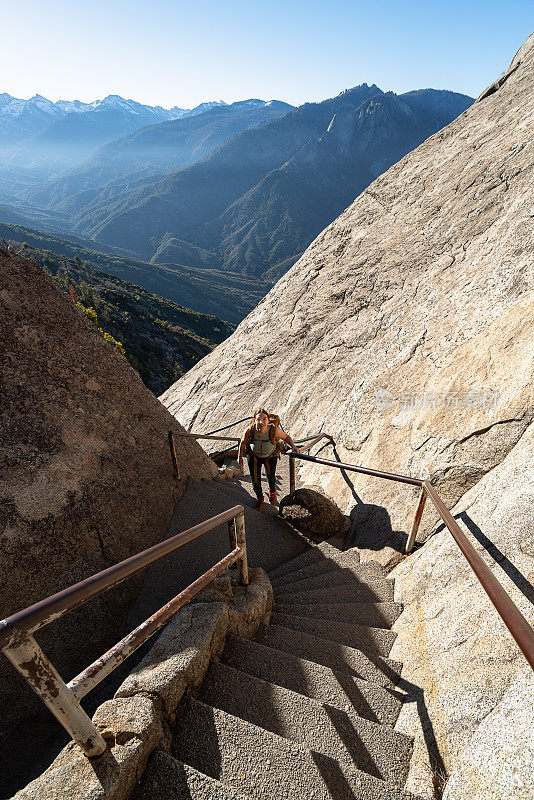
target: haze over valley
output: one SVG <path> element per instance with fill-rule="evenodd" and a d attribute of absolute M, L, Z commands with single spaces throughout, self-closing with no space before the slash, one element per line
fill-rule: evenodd
<path fill-rule="evenodd" d="M 473 98 L 449 91 L 424 89 L 398 95 L 364 83 L 320 103 L 307 103 L 297 108 L 280 100 L 249 99 L 228 104 L 218 101 L 204 103 L 193 109 L 151 107 L 112 95 L 90 104 L 61 101 L 53 103 L 38 95 L 24 102 L 5 94 L 0 96 L 0 222 L 87 240 L 87 247 L 155 264 L 213 272 L 214 285 L 218 284 L 217 274 L 240 275 L 258 280 L 264 292 L 294 263 L 311 241 L 374 179 L 396 161 L 469 107 Z M 217 313 L 232 322 L 238 321 L 239 311 L 233 309 Z M 149 288 L 167 297 L 165 286 L 156 280 Z"/>

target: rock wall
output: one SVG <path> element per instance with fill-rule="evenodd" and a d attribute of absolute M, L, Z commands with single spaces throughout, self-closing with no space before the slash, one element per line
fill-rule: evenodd
<path fill-rule="evenodd" d="M 418 700 L 403 707 L 397 728 L 413 734 L 419 730 L 409 788 L 415 793 L 424 794 L 422 787 L 429 784 L 428 745 L 435 738 L 445 772 L 454 776 L 457 766 L 465 772 L 472 759 L 478 760 L 479 778 L 484 771 L 480 756 L 478 727 L 498 705 L 518 676 L 524 672 L 527 663 L 449 532 L 441 526 L 419 550 L 407 558 L 389 574 L 395 579 L 395 600 L 404 604 L 405 610 L 393 626 L 398 635 L 390 656 L 403 662 L 402 679 L 407 690 L 423 691 Z M 534 623 L 534 436 L 534 423 L 500 465 L 490 472 L 461 499 L 452 512 L 466 534 L 528 621 Z M 503 720 L 508 737 L 528 737 L 525 715 Z M 450 798 L 490 798 L 479 785 L 479 793 L 462 794 L 451 790 Z M 522 759 L 516 766 L 519 776 L 533 778 Z M 520 798 L 524 795 L 511 793 L 500 797 Z M 530 714 L 534 713 L 531 697 Z"/>
<path fill-rule="evenodd" d="M 319 237 L 228 340 L 211 353 L 162 396 L 163 403 L 184 424 L 200 431 L 238 419 L 260 405 L 276 411 L 293 437 L 323 430 L 335 436 L 338 457 L 345 461 L 430 478 L 449 507 L 499 463 L 520 439 L 533 416 L 534 293 L 532 196 L 533 192 L 534 130 L 534 39 L 532 35 L 519 51 L 497 89 L 487 93 L 447 127 L 430 138 L 377 179 Z M 373 558 L 388 540 L 399 554 L 414 511 L 415 493 L 396 484 L 360 477 L 345 477 L 337 471 L 308 465 L 302 470 L 305 482 L 321 485 L 345 512 L 361 517 L 358 506 L 366 505 L 366 525 L 360 529 L 364 559 Z M 437 517 L 427 510 L 420 532 L 430 532 Z"/>
<path fill-rule="evenodd" d="M 127 362 L 56 287 L 37 264 L 0 248 L 0 432 L 0 619 L 5 617 L 160 541 L 173 512 L 173 500 L 181 496 L 187 477 L 205 478 L 217 471 L 198 445 L 190 439 L 175 437 L 180 477 L 174 480 L 167 438 L 168 430 L 184 431 L 145 386 Z M 58 620 L 36 637 L 67 681 L 108 647 L 136 587 L 132 580 Z M 5 659 L 0 686 L 1 733 L 21 728 L 21 720 L 44 707 Z"/>

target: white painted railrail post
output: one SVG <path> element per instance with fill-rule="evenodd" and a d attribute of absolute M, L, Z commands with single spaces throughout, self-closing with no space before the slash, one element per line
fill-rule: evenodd
<path fill-rule="evenodd" d="M 247 558 L 246 544 L 245 529 L 244 512 L 242 512 L 235 518 L 235 528 L 237 545 L 242 549 L 242 556 L 238 562 L 239 568 L 239 575 L 240 583 L 244 585 L 249 585 L 248 567 Z"/>
<path fill-rule="evenodd" d="M 5 655 L 76 742 L 87 756 L 94 757 L 103 753 L 107 746 L 105 741 L 89 717 L 78 704 L 74 697 L 56 670 L 32 636 L 27 636 L 4 648 Z"/>

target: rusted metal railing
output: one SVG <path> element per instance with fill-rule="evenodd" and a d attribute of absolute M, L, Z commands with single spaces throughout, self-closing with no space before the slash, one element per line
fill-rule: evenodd
<path fill-rule="evenodd" d="M 307 461 L 375 477 L 420 487 L 419 499 L 405 550 L 405 552 L 410 552 L 413 546 L 427 497 L 431 499 L 443 522 L 453 537 L 506 626 L 530 665 L 534 670 L 534 631 L 482 558 L 469 541 L 431 484 L 425 480 L 320 458 L 292 451 L 288 454 L 293 465 L 293 475 L 295 458 L 299 458 Z"/>
<path fill-rule="evenodd" d="M 174 442 L 173 436 L 173 432 L 171 429 L 168 433 L 168 439 L 171 456 L 171 460 L 173 465 L 173 474 L 175 481 L 179 481 L 179 473 L 177 457 Z"/>
<path fill-rule="evenodd" d="M 299 445 L 300 452 L 302 455 L 305 450 L 309 451 L 313 446 L 323 439 L 326 439 L 333 443 L 333 437 L 324 433 L 321 433 L 296 440 L 295 444 Z M 296 477 L 295 462 L 293 458 L 290 458 L 289 464 L 290 494 L 294 493 L 296 486 Z M 303 443 L 308 442 L 308 445 Z"/>
<path fill-rule="evenodd" d="M 211 435 L 219 433 L 224 430 L 228 430 L 228 429 L 244 422 L 250 422 L 251 418 L 252 417 L 248 416 L 235 421 L 217 429 L 207 432 L 207 435 Z"/>
<path fill-rule="evenodd" d="M 241 437 L 230 437 L 215 435 L 219 432 L 248 420 L 250 418 L 244 418 L 207 434 L 195 433 L 191 431 L 187 432 L 177 432 L 176 435 L 187 438 L 193 438 L 197 440 L 210 440 L 227 441 L 237 443 L 241 441 Z M 294 441 L 298 445 L 309 442 L 299 449 L 308 451 L 323 438 L 333 442 L 333 438 L 329 435 L 324 433 L 320 433 Z M 290 481 L 291 491 L 294 491 L 296 482 L 295 475 L 294 462 L 290 462 Z M 228 452 L 232 451 L 233 447 L 231 446 L 215 454 L 212 454 L 212 458 L 220 459 Z M 175 460 L 174 446 L 172 440 L 172 432 L 169 432 L 169 441 L 171 449 L 171 455 L 174 466 Z"/>
<path fill-rule="evenodd" d="M 240 442 L 240 437 L 231 437 L 219 436 L 211 434 L 198 434 L 191 432 L 176 432 L 176 435 L 187 438 L 192 438 L 196 440 L 201 439 L 215 440 L 228 442 L 232 442 L 233 444 L 219 452 L 210 454 L 210 457 L 215 460 L 223 458 L 227 454 L 234 450 L 236 444 Z M 172 459 L 173 448 L 172 437 L 170 432 L 169 437 L 169 442 L 171 446 L 171 457 Z M 219 430 L 223 430 L 237 423 L 233 423 Z"/>
<path fill-rule="evenodd" d="M 99 756 L 106 748 L 105 741 L 79 703 L 84 696 L 167 622 L 197 594 L 228 568 L 237 562 L 240 582 L 248 586 L 248 571 L 243 506 L 238 505 L 76 584 L 5 619 L 0 622 L 0 647 L 10 661 L 81 748 L 87 756 Z M 225 523 L 229 526 L 231 552 L 78 675 L 66 684 L 33 637 L 34 633 L 56 619 L 136 574 Z"/>

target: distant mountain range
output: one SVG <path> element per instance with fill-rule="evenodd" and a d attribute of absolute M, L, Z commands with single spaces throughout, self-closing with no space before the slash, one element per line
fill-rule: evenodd
<path fill-rule="evenodd" d="M 17 101 L 4 94 L 0 102 L 0 140 L 12 124 L 41 126 L 40 130 L 10 148 L 0 168 L 0 199 L 10 223 L 74 234 L 96 241 L 95 247 L 115 246 L 138 260 L 200 271 L 258 276 L 269 286 L 294 263 L 312 240 L 380 174 L 472 105 L 472 98 L 448 91 L 426 89 L 398 95 L 364 83 L 320 103 L 307 103 L 295 109 L 284 102 L 251 99 L 231 104 L 209 102 L 191 110 L 148 107 L 113 95 L 92 104 L 50 102 L 38 96 L 30 101 Z M 216 311 L 217 315 L 233 321 L 237 316 Z"/>
<path fill-rule="evenodd" d="M 57 207 L 72 214 L 73 230 L 97 240 L 127 248 L 152 261 L 237 271 L 274 281 L 295 261 L 314 237 L 381 173 L 470 106 L 473 98 L 447 91 L 423 90 L 399 95 L 384 93 L 375 85 L 363 84 L 321 103 L 306 104 L 260 126 L 249 128 L 220 146 L 203 159 L 160 180 L 138 188 L 130 188 L 115 194 L 101 193 L 84 206 L 70 205 L 71 199 L 64 199 Z"/>
<path fill-rule="evenodd" d="M 176 106 L 170 109 L 165 109 L 160 106 L 153 107 L 140 104 L 135 101 L 125 99 L 117 95 L 109 95 L 101 100 L 85 103 L 78 100 L 53 102 L 38 94 L 28 99 L 16 98 L 3 92 L 0 96 L 0 149 L 11 147 L 29 137 L 42 132 L 45 128 L 71 114 L 81 114 L 108 110 L 118 111 L 154 122 L 160 120 L 179 118 L 204 112 L 213 106 L 226 105 L 223 101 L 216 101 L 203 103 L 193 109 L 181 109 Z"/>
<path fill-rule="evenodd" d="M 283 115 L 293 108 L 289 104 L 277 101 L 246 100 L 230 104 L 203 104 L 209 107 L 204 111 L 161 123 L 143 127 L 128 135 L 106 144 L 78 167 L 42 187 L 27 193 L 32 202 L 74 217 L 83 210 L 85 214 L 108 202 L 111 197 L 201 160 L 217 147 L 248 128 L 255 127 Z"/>
<path fill-rule="evenodd" d="M 113 94 L 88 104 L 76 100 L 52 102 L 38 94 L 25 101 L 5 93 L 0 95 L 0 152 L 4 165 L 12 169 L 23 169 L 28 171 L 28 186 L 34 183 L 34 172 L 43 179 L 81 162 L 102 145 L 150 124 L 202 115 L 214 108 L 224 109 L 229 106 L 222 101 L 205 102 L 192 109 L 152 107 Z M 250 109 L 264 107 L 266 101 L 251 99 L 242 102 L 242 106 Z"/>

